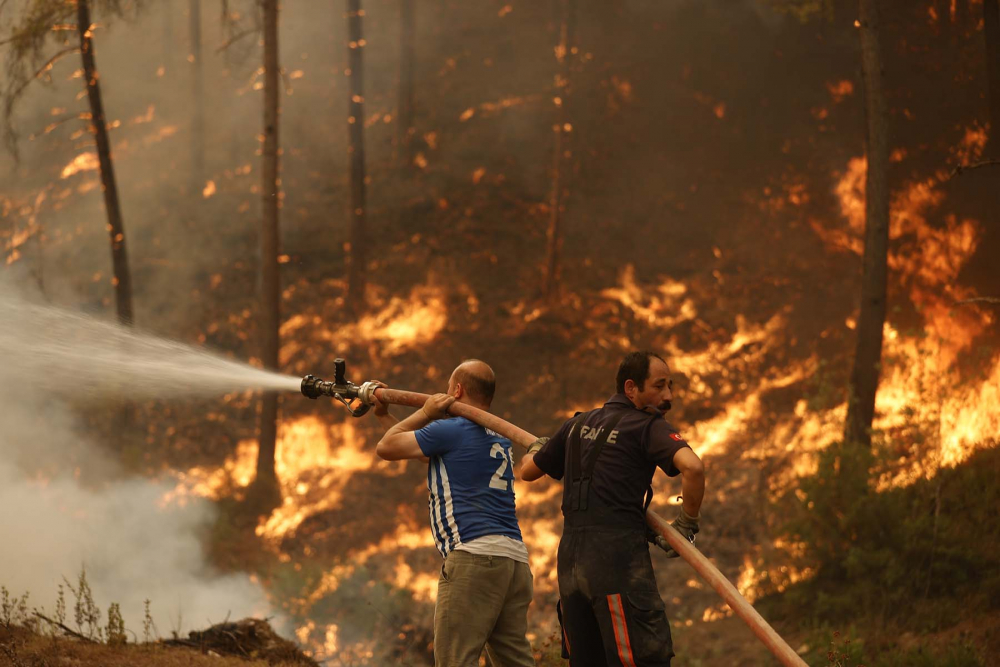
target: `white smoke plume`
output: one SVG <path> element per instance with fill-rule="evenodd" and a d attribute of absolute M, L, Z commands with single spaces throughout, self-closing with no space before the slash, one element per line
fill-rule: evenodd
<path fill-rule="evenodd" d="M 95 600 L 106 613 L 109 603 L 119 603 L 127 628 L 142 638 L 144 600 L 151 600 L 151 613 L 161 635 L 205 627 L 228 617 L 273 616 L 265 591 L 245 573 L 219 575 L 207 562 L 200 539 L 215 518 L 211 503 L 194 497 L 182 505 L 162 502 L 171 485 L 135 477 L 125 478 L 116 464 L 93 443 L 88 443 L 72 410 L 48 389 L 57 382 L 91 388 L 128 387 L 142 363 L 156 365 L 157 349 L 163 357 L 155 377 L 175 388 L 167 369 L 181 371 L 183 358 L 190 362 L 210 356 L 166 341 L 114 334 L 102 349 L 97 338 L 118 328 L 112 325 L 27 304 L 0 284 L 0 471 L 0 583 L 16 595 L 29 591 L 31 605 L 53 612 L 63 576 L 74 584 L 84 565 Z M 134 345 L 127 360 L 101 356 L 123 341 Z M 92 371 L 101 376 L 101 383 L 86 375 Z M 68 606 L 72 609 L 73 597 L 67 589 Z M 248 367 L 240 372 L 262 373 Z M 197 372 L 187 381 L 198 382 Z M 237 364 L 216 358 L 219 364 Z"/>
<path fill-rule="evenodd" d="M 199 499 L 182 506 L 161 507 L 160 500 L 169 488 L 139 478 L 115 482 L 96 490 L 85 488 L 68 473 L 44 482 L 25 478 L 23 472 L 6 461 L 0 461 L 0 503 L 4 518 L 0 525 L 0 570 L 3 584 L 16 595 L 29 591 L 32 605 L 52 611 L 63 576 L 75 586 L 77 576 L 84 566 L 96 602 L 106 610 L 109 602 L 119 603 L 128 628 L 141 637 L 145 599 L 151 600 L 151 612 L 161 635 L 173 630 L 191 630 L 232 618 L 272 615 L 265 592 L 245 574 L 214 575 L 206 564 L 198 534 L 213 520 L 210 504 Z M 0 437 L 0 449 L 7 450 L 7 443 Z"/>

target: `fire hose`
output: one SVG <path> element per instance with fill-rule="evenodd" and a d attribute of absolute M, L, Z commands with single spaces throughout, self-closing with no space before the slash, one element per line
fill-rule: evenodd
<path fill-rule="evenodd" d="M 665 538 L 668 543 L 724 600 L 780 662 L 787 667 L 807 667 L 806 663 L 774 630 L 711 561 L 664 519 L 651 510 L 647 510 L 646 523 L 657 533 Z M 368 412 L 376 397 L 384 403 L 421 408 L 429 396 L 425 394 L 388 388 L 371 381 L 356 385 L 345 378 L 346 362 L 342 359 L 335 359 L 335 380 L 326 381 L 311 375 L 304 376 L 301 385 L 301 392 L 310 399 L 329 396 L 343 404 L 353 416 L 360 417 Z M 450 415 L 464 417 L 507 438 L 525 448 L 537 440 L 534 435 L 492 414 L 456 401 L 447 408 Z"/>

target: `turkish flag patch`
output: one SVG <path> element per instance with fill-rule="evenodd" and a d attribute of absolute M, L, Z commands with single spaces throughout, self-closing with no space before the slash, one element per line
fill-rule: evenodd
<path fill-rule="evenodd" d="M 676 441 L 683 441 L 683 439 L 679 433 L 672 433 L 671 432 L 670 437 Z"/>

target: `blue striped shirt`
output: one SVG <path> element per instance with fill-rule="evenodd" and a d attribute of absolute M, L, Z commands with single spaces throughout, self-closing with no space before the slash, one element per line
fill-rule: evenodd
<path fill-rule="evenodd" d="M 423 453 L 430 458 L 428 469 L 429 509 L 432 532 L 439 551 L 444 557 L 458 546 L 487 535 L 502 535 L 523 542 L 516 516 L 513 486 L 513 451 L 509 440 L 464 418 L 458 417 L 435 421 L 414 433 Z"/>

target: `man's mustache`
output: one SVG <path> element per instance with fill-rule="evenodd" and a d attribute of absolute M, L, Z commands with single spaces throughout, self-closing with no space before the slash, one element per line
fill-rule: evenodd
<path fill-rule="evenodd" d="M 670 410 L 672 406 L 672 402 L 668 400 L 660 403 L 657 407 L 658 410 L 662 412 L 666 412 Z"/>

